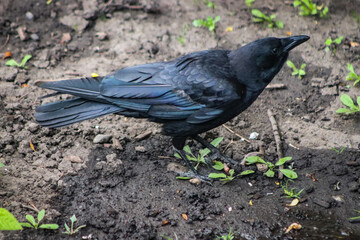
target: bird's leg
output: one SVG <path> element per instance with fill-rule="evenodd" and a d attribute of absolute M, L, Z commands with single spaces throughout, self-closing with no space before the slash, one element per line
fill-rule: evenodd
<path fill-rule="evenodd" d="M 228 164 L 237 165 L 238 163 L 229 157 L 221 153 L 221 151 L 217 148 L 199 136 L 197 135 L 196 135 L 192 138 L 195 140 L 211 151 L 211 154 L 204 159 L 210 164 L 213 161 L 217 159 L 218 159 Z"/>
<path fill-rule="evenodd" d="M 188 158 L 187 157 L 186 153 L 183 149 L 183 146 L 184 148 L 186 138 L 173 138 L 172 142 L 175 150 L 185 162 L 187 166 L 191 171 L 186 173 L 179 173 L 180 176 L 193 178 L 197 178 L 201 180 L 203 182 L 207 183 L 211 185 L 211 178 L 208 177 L 200 174 L 198 172 L 190 162 Z"/>
<path fill-rule="evenodd" d="M 176 151 L 181 157 L 185 162 L 187 166 L 191 171 L 185 173 L 179 173 L 180 176 L 184 177 L 197 178 L 201 180 L 203 182 L 207 183 L 211 185 L 211 178 L 208 177 L 200 174 L 198 172 L 190 162 L 187 158 L 186 153 L 184 150 L 181 150 L 175 149 Z"/>

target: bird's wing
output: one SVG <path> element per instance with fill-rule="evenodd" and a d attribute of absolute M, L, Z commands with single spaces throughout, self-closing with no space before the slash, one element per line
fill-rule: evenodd
<path fill-rule="evenodd" d="M 202 123 L 215 118 L 222 114 L 227 104 L 240 98 L 235 86 L 229 79 L 231 76 L 230 71 L 226 67 L 227 56 L 223 52 L 219 51 L 220 55 L 208 54 L 212 51 L 204 51 L 187 55 L 171 62 L 147 64 L 122 69 L 104 78 L 100 85 L 100 96 L 107 101 L 124 108 L 145 113 L 155 118 L 176 120 L 185 119 L 190 123 Z"/>

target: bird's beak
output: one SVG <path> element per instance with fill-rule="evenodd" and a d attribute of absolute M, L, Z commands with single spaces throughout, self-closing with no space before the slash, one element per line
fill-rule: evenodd
<path fill-rule="evenodd" d="M 294 48 L 299 45 L 303 43 L 309 39 L 310 39 L 310 37 L 306 35 L 297 35 L 299 36 L 294 36 L 286 38 L 283 38 L 281 39 L 283 48 L 283 53 L 287 53 Z"/>

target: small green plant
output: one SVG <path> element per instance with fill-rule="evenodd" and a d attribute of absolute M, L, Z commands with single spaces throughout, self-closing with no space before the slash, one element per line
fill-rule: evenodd
<path fill-rule="evenodd" d="M 349 218 L 351 220 L 355 220 L 360 219 L 360 216 L 358 216 Z M 360 214 L 360 210 L 353 210 L 356 212 Z"/>
<path fill-rule="evenodd" d="M 306 75 L 306 73 L 305 69 L 306 65 L 305 63 L 301 64 L 300 69 L 297 68 L 292 61 L 288 60 L 287 60 L 286 64 L 291 68 L 293 69 L 292 75 L 294 76 L 298 75 L 299 80 L 300 79 L 304 76 Z"/>
<path fill-rule="evenodd" d="M 287 198 L 298 198 L 299 200 L 301 193 L 302 193 L 304 189 L 299 190 L 301 191 L 296 191 L 296 188 L 291 188 L 289 191 L 288 185 L 288 181 L 293 181 L 291 180 L 290 179 L 286 181 L 285 185 L 284 185 L 281 183 L 280 182 L 281 187 L 286 195 Z"/>
<path fill-rule="evenodd" d="M 360 95 L 357 99 L 357 105 L 359 106 L 356 106 L 352 99 L 349 95 L 345 94 L 344 94 L 340 96 L 340 99 L 343 104 L 344 105 L 348 107 L 349 108 L 339 108 L 336 112 L 336 113 L 343 114 L 351 114 L 355 113 L 360 112 Z"/>
<path fill-rule="evenodd" d="M 201 19 L 197 19 L 193 20 L 193 26 L 196 27 L 203 27 L 208 28 L 208 29 L 211 33 L 215 33 L 216 23 L 220 21 L 220 16 L 216 16 L 213 20 L 213 18 L 209 16 L 205 20 Z"/>
<path fill-rule="evenodd" d="M 26 219 L 30 222 L 19 223 L 21 224 L 21 226 L 30 228 L 39 229 L 57 229 L 60 227 L 56 224 L 40 224 L 40 223 L 43 219 L 45 215 L 45 210 L 43 209 L 39 211 L 37 217 L 37 222 L 35 219 L 32 215 L 26 215 Z"/>
<path fill-rule="evenodd" d="M 8 210 L 4 208 L 0 208 L 0 230 L 23 230 L 23 229 L 21 225 L 18 221 Z"/>
<path fill-rule="evenodd" d="M 24 65 L 33 57 L 30 55 L 25 55 L 20 64 L 13 59 L 11 59 L 7 61 L 6 62 L 6 66 L 18 67 L 19 68 L 27 69 L 28 68 Z"/>
<path fill-rule="evenodd" d="M 184 24 L 183 27 L 182 35 L 181 35 L 175 39 L 181 44 L 184 45 L 185 43 L 185 38 L 186 34 L 187 24 Z"/>
<path fill-rule="evenodd" d="M 346 78 L 347 81 L 354 81 L 354 86 L 358 83 L 360 82 L 360 75 L 357 75 L 354 70 L 353 66 L 349 63 L 347 63 L 347 67 L 349 72 Z"/>
<path fill-rule="evenodd" d="M 325 5 L 325 8 L 323 4 L 319 6 L 312 2 L 312 0 L 294 0 L 293 4 L 294 6 L 295 7 L 299 7 L 300 9 L 300 13 L 298 13 L 302 16 L 311 16 L 318 15 L 321 17 L 326 17 L 329 9 Z"/>
<path fill-rule="evenodd" d="M 269 16 L 266 15 L 259 10 L 257 9 L 252 9 L 251 12 L 253 16 L 252 21 L 258 23 L 267 23 L 269 28 L 274 28 L 274 26 L 275 26 L 281 29 L 285 26 L 284 25 L 282 21 L 278 21 L 274 18 L 276 18 L 276 15 L 272 14 Z"/>
<path fill-rule="evenodd" d="M 235 179 L 237 176 L 233 175 L 235 174 L 235 170 L 234 169 L 230 169 L 228 172 L 228 175 L 227 175 L 224 173 L 211 173 L 207 176 L 214 179 L 218 179 L 223 182 L 226 183 L 227 183 Z M 215 165 L 213 167 L 214 169 L 219 170 L 224 170 L 224 166 L 226 166 L 222 163 L 217 161 L 214 161 Z"/>
<path fill-rule="evenodd" d="M 78 227 L 75 230 L 74 228 L 74 224 L 77 220 L 76 216 L 74 215 L 73 214 L 70 218 L 71 222 L 71 226 L 69 227 L 65 222 L 65 227 L 66 231 L 62 233 L 65 234 L 72 235 L 79 231 L 82 228 L 86 227 L 86 225 L 82 225 Z"/>
<path fill-rule="evenodd" d="M 246 5 L 250 8 L 251 8 L 253 4 L 255 1 L 256 0 L 245 0 Z"/>
<path fill-rule="evenodd" d="M 177 234 L 175 233 L 174 232 L 175 239 L 172 238 L 167 236 L 161 235 L 159 236 L 165 239 L 166 240 L 178 240 Z"/>
<path fill-rule="evenodd" d="M 206 3 L 207 7 L 213 9 L 215 9 L 216 5 L 211 1 L 209 1 L 207 0 Z"/>
<path fill-rule="evenodd" d="M 296 172 L 291 169 L 277 169 L 275 168 L 285 164 L 287 162 L 292 160 L 292 157 L 285 157 L 278 160 L 275 164 L 275 166 L 273 163 L 266 161 L 261 158 L 257 156 L 251 156 L 246 158 L 246 164 L 249 165 L 258 163 L 265 164 L 268 166 L 268 170 L 264 173 L 265 176 L 270 177 L 274 177 L 275 174 L 275 170 L 277 170 L 283 173 L 284 175 L 285 176 L 290 179 L 294 179 L 298 178 L 298 176 Z"/>
<path fill-rule="evenodd" d="M 341 36 L 333 40 L 330 38 L 328 38 L 325 42 L 325 51 L 328 52 L 331 50 L 334 55 L 336 54 L 336 50 L 339 45 L 341 44 L 343 37 L 344 36 Z"/>
<path fill-rule="evenodd" d="M 335 147 L 331 147 L 331 149 L 335 151 L 336 153 L 341 154 L 342 154 L 342 153 L 346 147 L 344 147 L 340 150 L 336 149 Z"/>
<path fill-rule="evenodd" d="M 203 149 L 200 149 L 198 154 L 195 157 L 195 154 L 193 154 L 189 146 L 187 145 L 182 149 L 188 154 L 187 156 L 188 160 L 193 161 L 197 163 L 195 167 L 196 170 L 200 164 L 201 163 L 206 163 L 205 158 L 211 151 L 207 148 Z M 223 139 L 223 137 L 219 137 L 210 142 L 214 147 L 217 147 Z M 177 153 L 176 152 L 174 156 L 181 159 L 181 156 Z"/>
<path fill-rule="evenodd" d="M 216 236 L 218 237 L 214 240 L 232 240 L 236 237 L 233 235 L 236 235 L 232 232 L 232 228 L 230 228 L 229 233 L 225 235 L 220 236 Z"/>

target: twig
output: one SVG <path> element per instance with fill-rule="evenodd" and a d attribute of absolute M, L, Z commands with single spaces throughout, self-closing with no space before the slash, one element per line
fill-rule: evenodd
<path fill-rule="evenodd" d="M 281 83 L 279 84 L 270 84 L 266 86 L 266 89 L 271 89 L 269 90 L 274 89 L 286 89 L 286 85 Z"/>
<path fill-rule="evenodd" d="M 1 51 L 7 44 L 9 40 L 10 36 L 8 33 L 7 38 L 5 42 L 0 48 Z"/>
<path fill-rule="evenodd" d="M 271 110 L 269 108 L 267 112 L 272 128 L 276 144 L 277 152 L 279 160 L 280 159 L 284 157 L 282 147 L 282 141 L 281 141 L 279 129 L 275 118 Z M 280 170 L 278 178 L 281 179 L 283 178 L 283 174 Z M 283 165 L 279 165 L 279 170 L 283 169 Z"/>
<path fill-rule="evenodd" d="M 246 138 L 238 134 L 232 130 L 224 124 L 222 126 L 230 132 L 239 137 L 243 140 L 249 143 L 251 143 L 249 142 L 251 141 Z"/>

